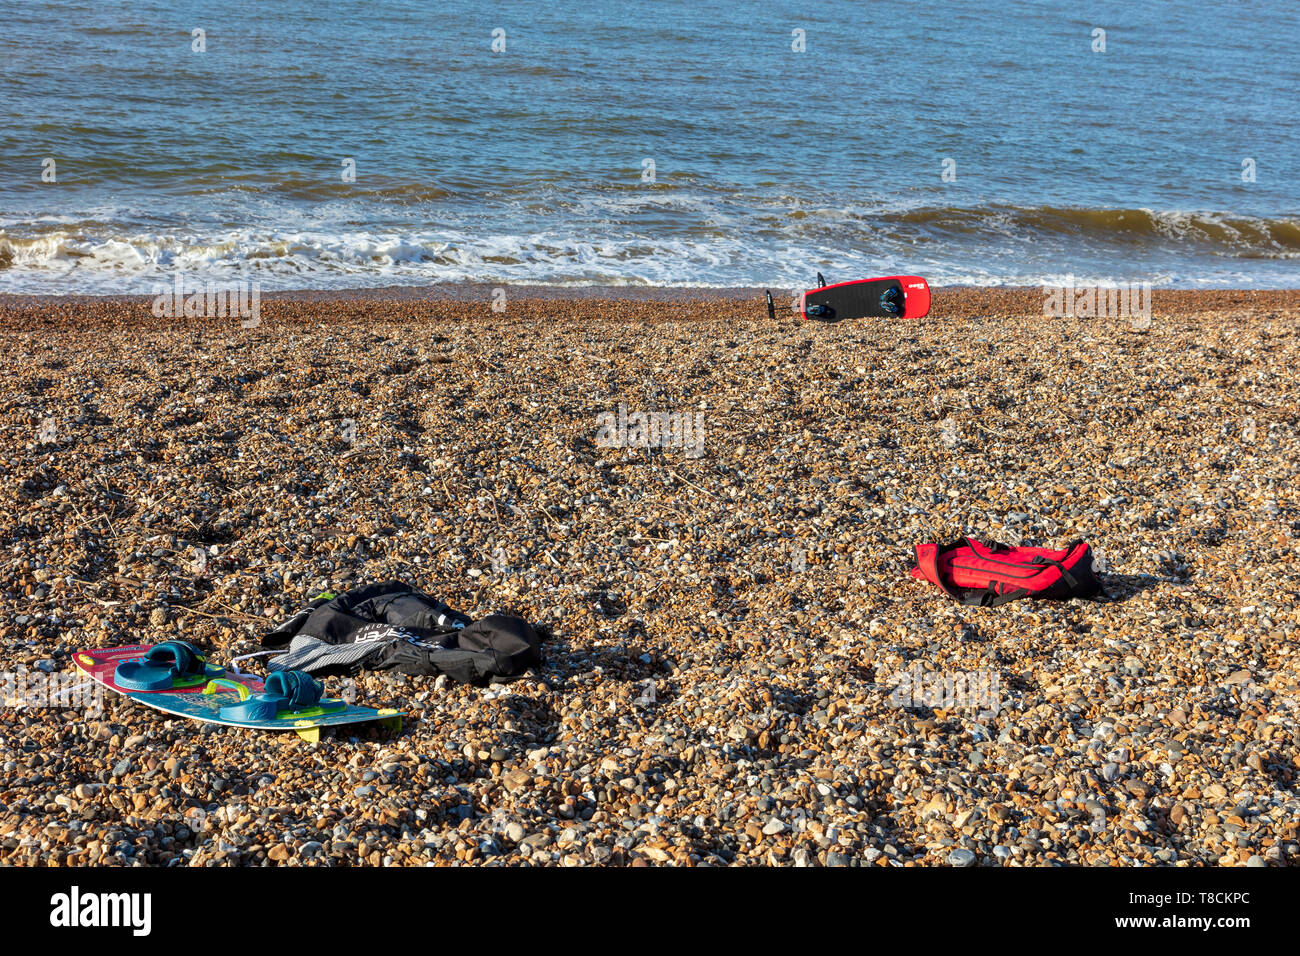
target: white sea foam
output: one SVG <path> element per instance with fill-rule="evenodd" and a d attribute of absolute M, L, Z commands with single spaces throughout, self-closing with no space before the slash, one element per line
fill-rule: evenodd
<path fill-rule="evenodd" d="M 449 282 L 803 288 L 817 271 L 839 278 L 905 272 L 926 275 L 933 284 L 1055 286 L 1072 274 L 1080 282 L 1147 281 L 1161 287 L 1295 286 L 1300 282 L 1284 232 L 1295 225 L 1214 214 L 1132 210 L 1115 213 L 1002 207 L 940 209 L 902 203 L 819 206 L 791 216 L 789 207 L 767 205 L 760 217 L 738 215 L 736 205 L 701 195 L 664 194 L 589 196 L 571 204 L 577 218 L 565 228 L 493 232 L 488 217 L 446 216 L 445 224 L 414 230 L 344 227 L 340 221 L 365 221 L 364 210 L 342 205 L 323 214 L 280 209 L 280 227 L 156 233 L 112 227 L 97 219 L 74 223 L 54 216 L 0 227 L 0 292 L 144 294 L 179 269 L 199 281 L 256 281 L 265 289 L 333 288 Z M 655 230 L 630 225 L 647 202 L 661 210 Z M 1147 238 L 1136 243 L 1127 235 L 1130 221 L 1145 226 Z"/>

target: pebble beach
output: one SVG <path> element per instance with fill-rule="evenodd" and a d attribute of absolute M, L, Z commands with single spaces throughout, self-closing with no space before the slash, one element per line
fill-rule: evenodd
<path fill-rule="evenodd" d="M 463 288 L 263 296 L 259 321 L 155 318 L 148 299 L 0 297 L 0 673 L 0 863 L 13 865 L 206 866 L 326 865 L 1283 866 L 1300 860 L 1299 439 L 1300 291 L 1156 291 L 1150 319 L 1044 317 L 1041 290 L 937 289 L 929 318 L 804 324 L 783 305 L 770 322 L 760 290 L 556 290 Z M 522 680 L 484 688 L 376 672 L 355 678 L 356 702 L 409 713 L 400 733 L 371 727 L 310 741 L 174 719 L 109 692 L 93 702 L 31 700 L 32 687 L 73 682 L 75 650 L 186 638 L 220 661 L 261 649 L 260 635 L 318 592 L 389 579 L 405 580 L 471 616 L 510 612 L 546 628 L 545 664 Z M 968 535 L 1011 544 L 1093 543 L 1111 599 L 965 608 L 909 574 L 915 545 Z M 599 423 L 643 411 L 693 423 L 695 442 L 602 440 Z"/>

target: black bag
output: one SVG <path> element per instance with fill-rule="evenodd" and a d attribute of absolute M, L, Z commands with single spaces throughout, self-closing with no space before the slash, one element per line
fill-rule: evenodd
<path fill-rule="evenodd" d="M 366 623 L 385 623 L 440 632 L 471 623 L 472 619 L 451 609 L 433 598 L 398 582 L 389 581 L 356 588 L 339 595 L 325 591 L 263 637 L 263 647 L 274 649 L 288 646 L 296 635 L 311 636 L 330 643 L 345 643 L 355 640 L 357 628 Z"/>
<path fill-rule="evenodd" d="M 476 622 L 433 598 L 399 582 L 383 582 L 350 590 L 340 595 L 324 593 L 264 637 L 263 645 L 277 650 L 299 638 L 308 638 L 331 645 L 373 643 L 375 650 L 342 666 L 343 672 L 354 673 L 362 667 L 395 671 L 415 676 L 444 673 L 458 681 L 472 683 L 516 679 L 541 661 L 541 637 L 528 623 L 517 617 L 495 614 Z M 311 673 L 326 673 L 339 668 L 326 667 L 303 667 Z"/>
<path fill-rule="evenodd" d="M 447 633 L 470 624 L 472 619 L 425 594 L 398 582 L 390 581 L 356 588 L 334 597 L 314 609 L 296 633 L 334 643 L 341 643 L 352 640 L 358 627 L 365 623 L 380 623 L 422 632 L 427 635 Z"/>
<path fill-rule="evenodd" d="M 532 666 L 541 663 L 541 637 L 526 621 L 514 616 L 493 614 L 453 632 L 447 640 L 439 644 L 423 640 L 396 641 L 388 645 L 377 659 L 368 665 L 377 670 L 393 670 L 413 676 L 444 673 L 458 682 L 481 684 L 491 680 L 504 681 L 520 678 Z"/>

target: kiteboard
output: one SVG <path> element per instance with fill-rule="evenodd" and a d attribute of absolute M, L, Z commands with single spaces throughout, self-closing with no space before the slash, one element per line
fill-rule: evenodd
<path fill-rule="evenodd" d="M 896 276 L 871 278 L 827 285 L 819 273 L 819 287 L 802 293 L 797 302 L 797 308 L 804 320 L 813 319 L 832 321 L 861 318 L 891 318 L 910 319 L 923 317 L 929 313 L 931 298 L 929 286 L 924 278 L 917 276 Z"/>
<path fill-rule="evenodd" d="M 306 740 L 319 740 L 322 728 L 376 722 L 391 730 L 400 730 L 403 714 L 396 709 L 359 707 L 340 700 L 321 696 L 298 707 L 290 700 L 268 692 L 268 681 L 251 674 L 234 672 L 202 661 L 203 672 L 175 681 L 173 687 L 154 690 L 138 690 L 124 685 L 132 682 L 120 678 L 119 666 L 128 665 L 125 674 L 145 663 L 153 645 L 129 645 L 110 649 L 77 651 L 73 656 L 74 666 L 89 678 L 139 703 L 165 713 L 213 724 L 259 730 L 294 731 Z"/>

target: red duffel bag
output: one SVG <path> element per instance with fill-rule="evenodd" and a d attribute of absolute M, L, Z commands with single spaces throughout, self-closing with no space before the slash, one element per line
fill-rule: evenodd
<path fill-rule="evenodd" d="M 1077 541 L 1060 550 L 994 544 L 984 545 L 968 537 L 947 545 L 923 544 L 916 546 L 917 566 L 910 571 L 913 577 L 928 580 L 963 605 L 995 607 L 1020 598 L 1066 599 L 1104 597 L 1103 588 L 1094 571 L 1092 553 L 1088 543 Z"/>

